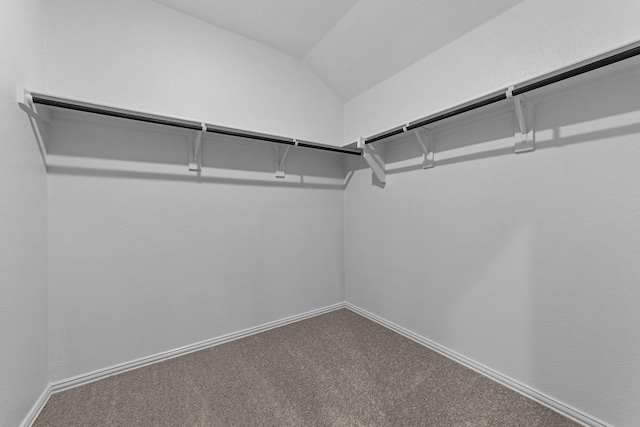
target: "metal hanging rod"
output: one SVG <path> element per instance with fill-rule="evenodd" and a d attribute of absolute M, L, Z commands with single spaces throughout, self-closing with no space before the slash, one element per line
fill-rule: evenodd
<path fill-rule="evenodd" d="M 295 146 L 339 153 L 344 154 L 361 155 L 362 151 L 359 149 L 346 148 L 317 143 L 294 139 L 291 139 L 264 134 L 247 131 L 241 131 L 229 128 L 207 125 L 207 132 L 226 135 L 236 137 L 252 139 L 291 146 Z"/>
<path fill-rule="evenodd" d="M 121 111 L 111 110 L 94 106 L 88 106 L 77 103 L 61 101 L 43 97 L 32 93 L 32 100 L 34 104 L 37 104 L 66 109 L 113 117 L 150 123 L 195 130 L 201 130 L 199 125 L 180 122 L 161 118 L 157 118 L 146 116 L 136 114 L 132 112 L 129 113 Z"/>
<path fill-rule="evenodd" d="M 46 94 L 31 92 L 30 96 L 32 103 L 53 107 L 137 121 L 198 131 L 202 131 L 202 123 L 190 120 L 164 116 L 149 113 L 130 110 L 110 106 L 100 105 L 82 101 L 68 99 Z M 286 145 L 333 152 L 335 153 L 362 156 L 362 149 L 348 148 L 338 147 L 306 141 L 260 133 L 206 124 L 207 132 Z"/>
<path fill-rule="evenodd" d="M 635 46 L 575 68 L 527 84 L 523 84 L 516 87 L 511 91 L 512 96 L 519 95 L 572 78 L 603 67 L 640 55 L 640 46 Z M 476 109 L 508 99 L 507 89 L 495 95 L 491 95 L 454 108 L 448 111 L 424 118 L 412 123 L 390 129 L 381 133 L 365 139 L 363 143 L 368 144 L 385 139 L 456 116 Z"/>

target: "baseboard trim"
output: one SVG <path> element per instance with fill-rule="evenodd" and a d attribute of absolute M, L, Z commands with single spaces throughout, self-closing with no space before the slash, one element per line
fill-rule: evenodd
<path fill-rule="evenodd" d="M 20 427 L 31 427 L 46 404 L 48 400 L 51 395 L 51 386 L 49 383 L 45 388 L 45 389 L 36 401 L 27 415 L 23 421 L 20 425 Z"/>
<path fill-rule="evenodd" d="M 460 354 L 348 302 L 342 302 L 321 308 L 260 325 L 193 344 L 115 365 L 48 384 L 25 418 L 20 427 L 31 427 L 46 404 L 52 394 L 155 363 L 236 340 L 279 327 L 344 308 L 348 309 L 445 356 L 571 419 L 588 427 L 614 427 L 609 424 L 548 396 L 509 377 L 491 369 Z"/>
<path fill-rule="evenodd" d="M 328 306 L 256 326 L 239 331 L 196 343 L 108 367 L 62 380 L 50 383 L 35 404 L 21 425 L 21 427 L 30 427 L 34 423 L 42 409 L 52 394 L 66 390 L 128 371 L 208 348 L 226 343 L 272 329 L 331 312 L 345 307 L 346 303 L 342 302 Z"/>
<path fill-rule="evenodd" d="M 589 427 L 614 427 L 610 425 L 579 410 L 550 397 L 545 394 L 485 366 L 409 330 L 404 328 L 346 301 L 344 307 L 414 341 L 451 359 L 499 383 L 579 423 Z"/>

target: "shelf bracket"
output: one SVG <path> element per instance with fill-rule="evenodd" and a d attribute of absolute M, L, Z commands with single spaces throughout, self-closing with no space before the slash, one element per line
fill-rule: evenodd
<path fill-rule="evenodd" d="M 17 102 L 19 106 L 28 116 L 38 147 L 45 169 L 47 166 L 47 150 L 45 141 L 48 136 L 48 130 L 50 123 L 50 117 L 48 111 L 46 109 L 41 112 L 37 111 L 31 93 L 22 84 L 18 84 L 17 89 Z"/>
<path fill-rule="evenodd" d="M 418 129 L 414 129 L 414 133 L 416 137 L 423 152 L 423 169 L 428 169 L 434 167 L 434 157 L 432 132 L 426 129 L 426 135 L 427 139 L 426 144 L 420 134 Z"/>
<path fill-rule="evenodd" d="M 205 123 L 200 123 L 202 130 L 196 131 L 194 135 L 193 134 L 192 148 L 190 152 L 188 168 L 190 172 L 191 171 L 199 172 L 201 170 L 202 160 L 202 140 L 203 134 L 207 131 L 207 127 Z"/>
<path fill-rule="evenodd" d="M 506 93 L 507 99 L 513 99 L 518 126 L 514 134 L 515 141 L 514 150 L 516 154 L 528 152 L 535 150 L 533 129 L 527 129 L 527 122 L 532 126 L 532 108 L 526 108 L 525 99 L 520 95 L 513 95 L 514 86 L 511 86 Z"/>
<path fill-rule="evenodd" d="M 386 166 L 383 160 L 374 147 L 373 148 L 370 144 L 366 144 L 364 138 L 360 137 L 358 140 L 357 145 L 358 148 L 362 149 L 362 154 L 365 161 L 372 170 L 373 173 L 380 182 L 380 183 L 385 184 L 386 182 Z"/>
<path fill-rule="evenodd" d="M 31 118 L 40 120 L 49 125 L 50 123 L 50 119 L 48 114 L 42 114 L 38 112 L 33 102 L 31 93 L 22 85 L 20 83 L 17 88 L 17 101 L 20 108 L 28 114 Z"/>
<path fill-rule="evenodd" d="M 276 154 L 277 160 L 275 177 L 281 179 L 285 178 L 284 165 L 291 146 L 282 147 L 280 146 L 276 146 Z M 294 143 L 297 147 L 297 142 L 294 138 Z"/>

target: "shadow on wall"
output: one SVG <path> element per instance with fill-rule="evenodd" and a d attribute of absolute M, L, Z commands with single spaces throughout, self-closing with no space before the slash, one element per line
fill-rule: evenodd
<path fill-rule="evenodd" d="M 188 165 L 194 132 L 155 125 L 141 124 L 113 118 L 101 118 L 81 113 L 54 116 L 47 136 L 48 168 L 49 173 L 113 177 L 186 181 L 205 183 L 223 183 L 258 186 L 277 186 L 305 188 L 343 189 L 345 181 L 342 155 L 295 147 L 291 147 L 285 161 L 285 179 L 275 179 L 278 145 L 252 141 L 221 135 L 204 134 L 202 142 L 202 170 L 198 172 L 188 171 Z"/>
<path fill-rule="evenodd" d="M 552 384 L 556 396 L 577 395 L 574 405 L 614 425 L 633 426 L 640 422 L 637 403 L 640 399 L 640 293 L 637 285 L 640 281 L 640 227 L 636 224 L 640 214 L 640 148 L 638 141 L 640 130 L 640 75 L 630 77 L 582 91 L 541 104 L 537 111 L 538 147 L 545 149 L 559 147 L 550 155 L 557 158 L 541 171 L 553 185 L 547 185 L 541 195 L 553 209 L 537 209 L 537 214 L 529 217 L 535 232 L 531 241 L 535 324 L 533 369 L 535 381 L 540 384 Z"/>
<path fill-rule="evenodd" d="M 517 128 L 515 115 L 511 101 L 503 102 L 476 110 L 428 126 L 433 138 L 436 167 L 506 155 L 514 155 L 513 135 Z M 537 104 L 543 104 L 554 99 L 569 96 L 577 96 L 580 108 L 573 106 L 563 115 L 565 122 L 562 126 L 576 125 L 593 120 L 600 120 L 605 117 L 614 117 L 635 111 L 633 106 L 611 100 L 604 99 L 594 105 L 593 100 L 589 100 L 584 88 L 597 88 L 605 86 L 614 81 L 622 81 L 635 74 L 640 64 L 640 58 L 634 58 L 531 92 L 525 95 L 526 107 L 535 109 Z M 387 165 L 387 174 L 390 175 L 422 169 L 422 152 L 415 134 L 411 131 L 373 144 L 372 145 L 383 157 Z M 540 127 L 534 111 L 534 123 L 530 124 L 536 131 L 536 150 L 562 146 L 581 142 L 594 141 L 611 136 L 619 136 L 637 132 L 640 127 L 638 123 L 615 125 L 606 129 L 596 129 L 578 134 L 567 135 L 557 130 L 550 136 L 548 126 Z M 367 169 L 366 163 L 360 159 L 350 159 L 347 170 Z M 488 120 L 493 120 L 499 116 L 504 116 L 499 125 L 489 129 L 483 124 Z M 421 128 L 419 131 L 424 139 L 427 128 Z M 601 102 L 606 102 L 606 112 L 602 108 Z"/>
<path fill-rule="evenodd" d="M 436 168 L 422 171 L 419 145 L 408 136 L 386 145 L 385 157 L 392 175 L 384 191 L 370 186 L 368 170 L 354 174 L 347 190 L 348 300 L 548 395 L 614 425 L 635 426 L 640 420 L 636 402 L 640 401 L 640 279 L 640 184 L 640 144 L 640 76 L 633 75 L 545 99 L 530 98 L 535 109 L 536 152 L 513 155 L 514 112 L 496 111 L 479 120 L 436 130 Z"/>

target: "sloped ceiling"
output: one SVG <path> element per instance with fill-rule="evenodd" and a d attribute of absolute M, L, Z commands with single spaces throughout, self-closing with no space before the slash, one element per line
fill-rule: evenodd
<path fill-rule="evenodd" d="M 523 0 L 271 0 L 153 0 L 169 7 L 259 42 L 306 61 L 316 74 L 344 101 L 349 100 L 466 33 L 488 21 Z"/>

